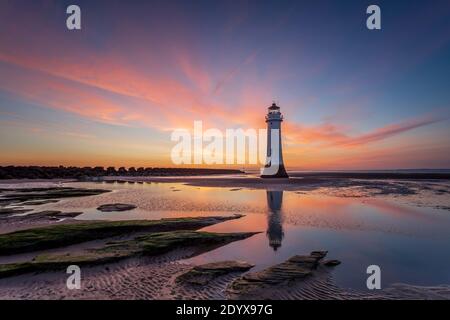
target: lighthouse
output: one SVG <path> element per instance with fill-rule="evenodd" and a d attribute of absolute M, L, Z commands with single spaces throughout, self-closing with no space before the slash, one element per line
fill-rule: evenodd
<path fill-rule="evenodd" d="M 280 107 L 274 103 L 268 108 L 268 112 L 265 118 L 267 125 L 267 150 L 265 166 L 261 171 L 261 178 L 288 178 L 288 175 L 285 169 L 283 160 L 282 151 L 281 128 L 281 122 L 283 121 L 283 117 L 280 111 Z"/>

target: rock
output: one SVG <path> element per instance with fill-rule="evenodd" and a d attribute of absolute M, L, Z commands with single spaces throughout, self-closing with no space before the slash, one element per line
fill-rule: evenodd
<path fill-rule="evenodd" d="M 319 260 L 324 258 L 327 255 L 328 251 L 313 251 L 310 253 L 310 257 L 311 256 L 318 258 Z"/>
<path fill-rule="evenodd" d="M 104 212 L 118 212 L 131 210 L 136 208 L 136 206 L 135 205 L 127 204 L 116 203 L 114 204 L 105 204 L 98 207 L 97 210 Z"/>
<path fill-rule="evenodd" d="M 79 215 L 83 214 L 83 212 L 61 212 L 57 214 L 56 213 L 55 217 L 60 218 L 73 218 L 78 216 Z"/>
<path fill-rule="evenodd" d="M 77 197 L 97 195 L 104 193 L 110 192 L 110 190 L 94 189 L 87 189 L 64 187 L 55 187 L 53 188 L 35 188 L 17 189 L 13 189 L 3 192 L 0 201 L 0 205 L 13 204 L 33 201 L 52 200 L 56 199 Z"/>
<path fill-rule="evenodd" d="M 0 234 L 0 255 L 7 255 L 63 247 L 69 245 L 90 241 L 125 235 L 135 232 L 146 232 L 151 234 L 157 232 L 165 232 L 177 230 L 196 230 L 225 221 L 237 219 L 243 216 L 238 214 L 231 216 L 197 217 L 154 220 L 108 221 L 90 221 L 67 224 L 59 224 L 42 227 L 31 228 L 24 230 L 8 233 Z M 198 237 L 195 241 L 200 241 Z M 42 213 L 35 213 L 40 214 L 42 218 Z"/>
<path fill-rule="evenodd" d="M 32 209 L 24 209 L 20 207 L 13 207 L 11 208 L 4 208 L 0 209 L 0 215 L 7 215 L 20 214 L 28 212 L 33 211 Z"/>
<path fill-rule="evenodd" d="M 55 216 L 62 213 L 60 212 L 62 211 L 52 210 L 45 210 L 47 211 L 42 211 L 34 213 L 28 215 L 29 217 L 50 216 Z"/>
<path fill-rule="evenodd" d="M 0 220 L 4 223 L 12 223 L 16 222 L 20 223 L 29 222 L 27 223 L 33 222 L 37 223 L 40 222 L 44 222 L 50 220 L 59 220 L 65 218 L 73 218 L 83 213 L 84 212 L 64 212 L 53 210 L 49 210 L 37 212 L 27 214 L 23 214 L 34 210 L 31 209 L 11 208 L 9 209 L 0 209 Z M 23 215 L 17 215 L 21 214 Z"/>
<path fill-rule="evenodd" d="M 326 266 L 336 266 L 342 263 L 338 260 L 327 260 L 322 263 Z"/>
<path fill-rule="evenodd" d="M 91 248 L 78 252 L 52 253 L 45 253 L 35 256 L 32 260 L 18 263 L 0 264 L 0 278 L 23 274 L 31 272 L 61 270 L 65 270 L 68 265 L 98 265 L 110 263 L 123 259 L 142 256 L 154 256 L 166 253 L 181 248 L 189 248 L 194 249 L 194 254 L 200 254 L 235 241 L 243 240 L 255 234 L 251 232 L 243 233 L 213 233 L 194 231 L 178 230 L 170 232 L 150 233 L 139 236 L 131 240 L 119 241 L 112 241 L 99 248 Z"/>
<path fill-rule="evenodd" d="M 43 211 L 32 213 L 26 215 L 18 216 L 11 217 L 10 221 L 14 221 L 14 220 L 21 223 L 26 222 L 36 222 L 50 220 L 55 220 L 57 219 L 53 217 L 62 212 L 60 211 L 53 211 L 49 210 L 47 211 Z"/>
<path fill-rule="evenodd" d="M 35 215 L 43 217 L 47 217 L 52 220 L 57 220 L 65 218 L 72 218 L 77 217 L 77 216 L 82 214 L 84 212 L 71 212 L 51 211 L 43 211 L 35 214 L 31 214 L 30 216 L 34 216 Z"/>
<path fill-rule="evenodd" d="M 43 200 L 27 201 L 20 204 L 23 205 L 41 205 L 51 203 L 55 203 L 59 201 L 60 200 L 53 200 L 49 199 L 51 200 Z"/>
<path fill-rule="evenodd" d="M 177 277 L 177 281 L 191 284 L 196 285 L 204 285 L 208 283 L 218 277 L 229 273 L 238 272 L 242 272 L 247 271 L 255 266 L 243 261 L 221 261 L 219 262 L 210 263 L 196 266 L 189 271 Z"/>
<path fill-rule="evenodd" d="M 257 272 L 245 274 L 231 283 L 227 289 L 228 294 L 237 297 L 256 297 L 258 291 L 268 287 L 286 284 L 292 281 L 296 281 L 304 279 L 313 275 L 321 263 L 320 262 L 326 255 L 328 251 L 314 251 L 309 254 L 304 256 L 300 255 L 294 256 L 282 263 Z"/>

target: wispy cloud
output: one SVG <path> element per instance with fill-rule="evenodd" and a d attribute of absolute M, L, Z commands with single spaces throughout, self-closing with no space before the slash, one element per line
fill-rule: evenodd
<path fill-rule="evenodd" d="M 253 62 L 256 58 L 259 52 L 259 50 L 255 50 L 245 58 L 231 70 L 226 73 L 225 76 L 220 79 L 216 85 L 214 90 L 214 94 L 218 94 L 227 83 L 229 82 L 241 72 L 244 67 L 249 64 Z"/>
<path fill-rule="evenodd" d="M 290 143 L 309 143 L 313 144 L 318 143 L 325 147 L 352 147 L 361 146 L 381 141 L 400 134 L 417 128 L 429 125 L 448 119 L 448 117 L 440 117 L 427 115 L 419 118 L 407 120 L 397 123 L 384 126 L 376 129 L 370 132 L 358 135 L 349 135 L 346 129 L 331 123 L 326 123 L 315 126 L 306 126 L 287 122 L 286 127 L 287 134 Z"/>
<path fill-rule="evenodd" d="M 405 121 L 403 122 L 385 126 L 377 129 L 369 133 L 354 137 L 348 137 L 342 140 L 337 142 L 338 145 L 347 146 L 354 146 L 363 145 L 374 142 L 383 140 L 408 131 L 444 120 L 442 118 L 426 116 L 427 117 Z"/>

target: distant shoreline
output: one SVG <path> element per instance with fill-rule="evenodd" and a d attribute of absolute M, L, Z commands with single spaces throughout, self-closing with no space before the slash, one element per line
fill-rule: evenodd
<path fill-rule="evenodd" d="M 83 181 L 92 180 L 96 178 L 120 176 L 134 177 L 145 176 L 197 176 L 214 175 L 237 174 L 243 174 L 243 171 L 234 169 L 220 169 L 198 168 L 173 168 L 143 167 L 137 168 L 131 167 L 129 168 L 121 167 L 117 169 L 114 167 L 103 168 L 105 167 L 70 167 L 58 166 L 54 167 L 40 166 L 4 166 L 0 168 L 0 180 L 31 179 L 35 180 L 42 179 L 74 179 Z"/>
<path fill-rule="evenodd" d="M 332 178 L 337 178 L 360 179 L 400 179 L 417 180 L 440 179 L 450 179 L 450 172 L 418 172 L 408 171 L 403 171 L 392 172 L 386 171 L 367 171 L 341 172 L 337 171 L 331 172 L 295 172 L 289 173 L 291 177 L 309 177 Z"/>
<path fill-rule="evenodd" d="M 84 181 L 97 181 L 128 177 L 138 178 L 165 177 L 194 177 L 209 176 L 232 175 L 244 175 L 255 179 L 259 176 L 259 172 L 255 170 L 247 172 L 235 169 L 186 168 L 136 168 L 132 167 L 127 169 L 123 167 L 117 169 L 113 167 L 70 167 L 14 166 L 0 167 L 0 181 L 4 184 L 6 180 L 13 181 L 33 181 L 38 182 L 58 179 L 62 182 L 67 182 L 67 180 Z M 383 170 L 325 171 L 289 171 L 289 177 L 294 178 L 345 179 L 383 180 L 389 179 L 412 180 L 431 180 L 435 179 L 444 180 L 450 180 L 450 169 L 399 169 L 397 170 Z"/>

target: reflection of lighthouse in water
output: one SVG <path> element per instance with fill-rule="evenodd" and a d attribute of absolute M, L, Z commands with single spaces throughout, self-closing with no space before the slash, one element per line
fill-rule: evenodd
<path fill-rule="evenodd" d="M 276 251 L 281 245 L 284 234 L 282 226 L 282 221 L 281 208 L 283 195 L 283 191 L 267 191 L 267 201 L 269 209 L 268 214 L 268 225 L 266 234 L 269 240 L 269 245 Z"/>

